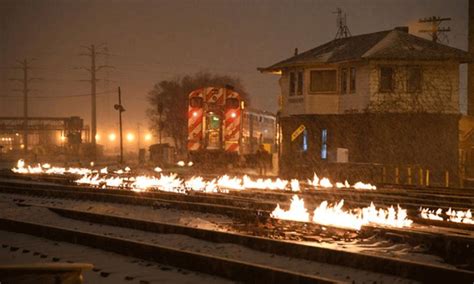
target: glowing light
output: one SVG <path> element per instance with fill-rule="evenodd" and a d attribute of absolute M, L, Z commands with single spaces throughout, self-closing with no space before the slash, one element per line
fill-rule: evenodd
<path fill-rule="evenodd" d="M 110 133 L 108 136 L 109 141 L 115 141 L 116 139 L 116 134 L 114 133 Z"/>
<path fill-rule="evenodd" d="M 178 161 L 177 164 L 178 166 L 183 167 L 185 166 L 185 162 L 183 161 Z"/>
<path fill-rule="evenodd" d="M 237 114 L 235 112 L 231 112 L 230 116 L 232 117 L 230 118 L 236 118 Z"/>
<path fill-rule="evenodd" d="M 163 171 L 162 170 L 160 167 L 156 167 L 155 166 L 154 171 L 159 173 Z"/>
<path fill-rule="evenodd" d="M 132 141 L 133 141 L 135 137 L 133 133 L 128 133 L 126 137 L 127 141 L 131 142 Z"/>
<path fill-rule="evenodd" d="M 148 133 L 147 135 L 146 133 L 144 137 L 145 141 L 150 141 L 152 139 L 152 135 Z"/>
<path fill-rule="evenodd" d="M 198 116 L 198 112 L 196 111 L 195 111 L 192 113 L 193 117 L 197 117 Z"/>
<path fill-rule="evenodd" d="M 96 141 L 100 141 L 100 137 L 101 138 L 99 134 L 96 134 L 95 137 Z"/>
<path fill-rule="evenodd" d="M 63 143 L 66 139 L 66 137 L 62 135 L 61 134 L 60 139 Z"/>

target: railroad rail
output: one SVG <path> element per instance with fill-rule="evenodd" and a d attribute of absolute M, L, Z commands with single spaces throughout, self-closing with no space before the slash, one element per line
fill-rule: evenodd
<path fill-rule="evenodd" d="M 294 242 L 274 240 L 260 237 L 188 227 L 178 225 L 127 218 L 118 216 L 93 213 L 56 207 L 48 207 L 54 212 L 64 217 L 95 223 L 159 233 L 172 234 L 180 234 L 213 242 L 239 244 L 256 250 L 314 261 L 351 267 L 385 274 L 389 274 L 424 282 L 433 281 L 440 279 L 455 279 L 461 283 L 472 281 L 474 277 L 474 272 L 417 262 L 365 254 L 305 245 Z M 127 255 L 160 262 L 166 264 L 238 280 L 255 282 L 258 278 L 265 282 L 278 283 L 288 282 L 295 283 L 332 283 L 337 281 L 268 267 L 201 254 L 111 237 L 77 231 L 51 226 L 47 226 L 0 218 L 0 230 L 5 230 L 30 234 L 62 241 L 69 241 L 74 240 L 75 243 L 103 249 Z"/>
<path fill-rule="evenodd" d="M 273 222 L 269 217 L 270 211 L 252 209 L 257 206 L 246 200 L 250 206 L 243 207 L 243 199 L 236 200 L 240 206 L 220 205 L 220 201 L 227 199 L 226 203 L 229 204 L 233 201 L 226 195 L 222 196 L 204 195 L 199 194 L 195 196 L 164 192 L 145 192 L 139 193 L 123 190 L 101 189 L 73 186 L 4 182 L 0 182 L 0 192 L 31 195 L 43 197 L 64 198 L 80 200 L 89 200 L 113 203 L 123 203 L 146 206 L 173 208 L 226 215 L 254 227 L 255 224 Z M 398 229 L 394 228 L 365 226 L 358 234 L 362 236 L 375 235 L 397 242 L 429 246 L 430 252 L 442 257 L 450 263 L 460 256 L 469 259 L 469 255 L 474 255 L 474 242 L 471 234 L 467 234 L 469 225 L 463 224 L 457 224 L 459 230 L 441 230 L 426 226 L 418 226 L 408 229 Z M 292 227 L 304 227 L 314 232 L 321 232 L 322 225 L 294 222 L 298 225 Z M 261 229 L 260 235 L 266 237 L 272 233 Z M 432 227 L 432 223 L 448 223 L 446 222 L 432 222 L 422 219 L 427 224 Z M 29 206 L 29 204 L 19 203 L 23 206 Z M 468 263 L 469 266 L 474 266 L 474 263 Z M 281 235 L 287 233 L 283 231 Z M 323 226 L 329 228 L 331 226 Z"/>

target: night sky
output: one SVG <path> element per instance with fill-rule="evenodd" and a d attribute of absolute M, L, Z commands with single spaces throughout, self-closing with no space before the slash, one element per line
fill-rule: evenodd
<path fill-rule="evenodd" d="M 145 113 L 147 106 L 146 95 L 156 82 L 186 74 L 203 71 L 240 77 L 251 96 L 253 107 L 273 111 L 277 110 L 278 76 L 259 74 L 256 68 L 267 66 L 292 55 L 295 47 L 303 51 L 332 40 L 336 32 L 336 15 L 332 13 L 339 7 L 346 13 L 349 29 L 353 35 L 391 29 L 396 26 L 409 25 L 411 34 L 421 27 L 415 23 L 420 17 L 439 16 L 454 18 L 444 26 L 450 26 L 449 45 L 467 50 L 467 31 L 468 5 L 467 0 L 441 1 L 417 1 L 413 0 L 393 1 L 372 0 L 324 1 L 219 1 L 215 0 L 185 1 L 51 1 L 47 0 L 21 1 L 0 0 L 0 116 L 22 116 L 21 94 L 11 90 L 21 88 L 21 84 L 7 80 L 21 76 L 21 71 L 10 68 L 15 66 L 15 59 L 34 58 L 32 76 L 45 78 L 43 81 L 33 82 L 30 107 L 30 116 L 82 116 L 89 124 L 90 110 L 90 84 L 79 81 L 90 78 L 86 71 L 73 68 L 90 64 L 89 57 L 78 56 L 85 51 L 81 46 L 106 43 L 111 56 L 98 58 L 99 64 L 104 64 L 107 60 L 115 69 L 99 72 L 98 79 L 109 78 L 110 82 L 98 81 L 98 91 L 115 90 L 118 85 L 122 87 L 124 105 L 127 110 L 124 114 L 127 127 L 135 127 L 139 121 L 144 128 L 148 126 Z M 116 114 L 113 108 L 116 98 L 116 92 L 98 95 L 98 129 L 106 131 L 116 123 Z"/>

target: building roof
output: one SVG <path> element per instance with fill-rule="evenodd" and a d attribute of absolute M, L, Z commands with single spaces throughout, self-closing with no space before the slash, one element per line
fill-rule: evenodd
<path fill-rule="evenodd" d="M 262 72 L 276 72 L 286 68 L 319 63 L 332 63 L 365 59 L 406 60 L 455 60 L 464 63 L 471 61 L 471 57 L 468 52 L 424 39 L 408 33 L 408 28 L 404 27 L 400 27 L 392 30 L 383 31 L 337 39 L 331 41 L 307 51 L 296 55 L 265 68 L 257 68 Z"/>

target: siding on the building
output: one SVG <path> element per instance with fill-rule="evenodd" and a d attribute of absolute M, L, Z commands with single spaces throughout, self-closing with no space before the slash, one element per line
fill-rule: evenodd
<path fill-rule="evenodd" d="M 309 65 L 303 68 L 285 70 L 280 79 L 282 101 L 281 116 L 313 114 L 336 114 L 370 112 L 416 112 L 439 113 L 459 113 L 459 63 L 452 61 L 377 61 L 379 60 L 346 62 L 335 64 L 327 64 Z M 311 93 L 310 88 L 310 71 L 320 69 L 336 69 L 337 88 L 335 93 Z M 406 70 L 407 66 L 419 66 L 422 70 L 422 92 L 411 93 L 406 91 Z M 394 92 L 384 93 L 379 92 L 380 66 L 393 66 L 395 71 L 394 77 L 396 84 Z M 341 68 L 356 67 L 356 90 L 353 94 L 349 91 L 341 95 Z M 302 70 L 304 74 L 303 95 L 289 96 L 289 73 Z"/>

